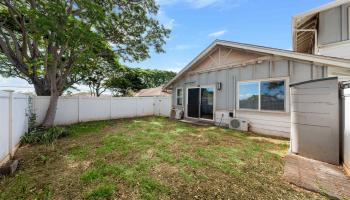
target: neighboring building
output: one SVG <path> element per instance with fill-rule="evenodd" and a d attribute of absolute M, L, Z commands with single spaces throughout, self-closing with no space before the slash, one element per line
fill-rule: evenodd
<path fill-rule="evenodd" d="M 293 40 L 293 50 L 297 52 L 344 58 L 350 59 L 350 0 L 337 0 L 325 5 L 297 15 L 292 18 Z"/>
<path fill-rule="evenodd" d="M 160 87 L 153 88 L 143 89 L 136 93 L 134 96 L 140 97 L 144 97 L 161 96 L 170 96 L 171 94 L 167 92 L 162 91 L 162 86 L 158 86 Z"/>
<path fill-rule="evenodd" d="M 350 77 L 350 60 L 346 59 L 301 53 L 285 50 L 226 41 L 216 40 L 193 60 L 168 83 L 164 86 L 164 90 L 172 90 L 172 106 L 174 110 L 183 110 L 185 118 L 190 119 L 204 120 L 227 126 L 231 117 L 243 118 L 249 121 L 250 131 L 270 135 L 286 137 L 290 137 L 291 125 L 290 89 L 288 84 L 341 75 Z"/>

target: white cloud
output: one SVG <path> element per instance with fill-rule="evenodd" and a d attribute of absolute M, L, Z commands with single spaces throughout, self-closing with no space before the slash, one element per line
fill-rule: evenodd
<path fill-rule="evenodd" d="M 175 19 L 171 19 L 165 24 L 165 28 L 172 30 L 175 24 Z"/>
<path fill-rule="evenodd" d="M 188 5 L 192 8 L 197 9 L 213 6 L 217 7 L 221 9 L 225 9 L 237 7 L 240 5 L 241 1 L 246 1 L 244 0 L 157 0 L 157 3 L 162 6 L 165 5 L 183 4 L 187 4 Z"/>
<path fill-rule="evenodd" d="M 164 11 L 160 9 L 158 13 L 157 18 L 160 22 L 162 24 L 168 29 L 174 29 L 172 28 L 178 24 L 175 23 L 175 19 L 168 16 Z"/>
<path fill-rule="evenodd" d="M 181 44 L 176 45 L 174 48 L 171 49 L 178 50 L 186 50 L 190 49 L 194 47 L 193 45 Z"/>
<path fill-rule="evenodd" d="M 178 0 L 156 0 L 156 2 L 160 5 L 171 5 L 176 3 L 180 1 Z"/>
<path fill-rule="evenodd" d="M 219 0 L 187 0 L 187 2 L 191 4 L 194 8 L 199 8 L 197 9 L 207 7 L 218 3 L 221 1 Z"/>
<path fill-rule="evenodd" d="M 228 32 L 225 30 L 221 30 L 219 31 L 213 32 L 207 35 L 210 37 L 218 37 L 223 35 Z"/>
<path fill-rule="evenodd" d="M 185 61 L 182 61 L 178 62 L 173 62 L 168 64 L 172 66 L 173 67 L 166 68 L 161 69 L 163 70 L 172 71 L 177 73 L 181 71 L 181 70 L 189 63 Z"/>
<path fill-rule="evenodd" d="M 181 71 L 186 65 L 186 63 L 178 62 L 177 61 L 174 65 L 174 67 L 163 69 L 165 70 L 172 71 L 177 73 Z"/>

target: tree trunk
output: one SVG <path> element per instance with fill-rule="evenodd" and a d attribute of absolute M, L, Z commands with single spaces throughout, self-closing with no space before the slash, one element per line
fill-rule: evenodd
<path fill-rule="evenodd" d="M 47 77 L 43 78 L 33 77 L 32 80 L 34 86 L 35 92 L 38 96 L 49 96 L 51 95 L 51 91 L 50 82 Z"/>
<path fill-rule="evenodd" d="M 96 97 L 100 97 L 101 93 L 100 94 L 99 88 L 96 88 Z"/>
<path fill-rule="evenodd" d="M 44 120 L 42 124 L 43 127 L 48 128 L 53 126 L 54 121 L 56 113 L 58 100 L 59 96 L 59 92 L 54 92 L 56 93 L 51 93 L 49 105 L 48 109 L 45 116 Z"/>
<path fill-rule="evenodd" d="M 33 85 L 34 85 L 35 93 L 39 96 L 50 96 L 51 94 L 50 85 L 41 83 L 42 82 L 34 82 Z"/>
<path fill-rule="evenodd" d="M 58 89 L 56 76 L 56 72 L 57 71 L 53 70 L 52 71 L 48 73 L 50 81 L 50 97 L 49 106 L 46 113 L 44 120 L 42 124 L 43 127 L 48 128 L 53 126 L 57 108 L 58 99 L 61 93 Z"/>

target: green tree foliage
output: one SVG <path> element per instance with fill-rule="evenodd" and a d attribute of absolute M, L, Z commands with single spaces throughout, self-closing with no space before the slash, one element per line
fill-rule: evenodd
<path fill-rule="evenodd" d="M 6 64 L 1 64 L 1 72 L 9 76 L 13 76 L 22 78 L 33 84 L 37 95 L 51 95 L 50 102 L 43 124 L 45 126 L 52 126 L 56 111 L 58 97 L 62 94 L 65 89 L 75 83 L 80 81 L 85 67 L 92 66 L 86 64 L 92 59 L 102 58 L 109 59 L 117 58 L 129 61 L 139 61 L 149 57 L 149 52 L 151 48 L 158 52 L 163 52 L 162 48 L 169 33 L 167 29 L 156 20 L 158 8 L 154 0 L 131 1 L 127 0 L 0 0 L 0 57 L 6 57 Z"/>
<path fill-rule="evenodd" d="M 123 67 L 115 60 L 108 60 L 101 57 L 100 58 L 94 59 L 90 59 L 90 62 L 89 62 L 85 64 L 89 66 L 84 67 L 85 70 L 81 72 L 81 79 L 80 83 L 88 86 L 89 87 L 91 96 L 96 96 L 98 97 L 108 89 L 108 87 L 106 83 L 113 75 L 119 73 L 120 70 L 123 70 Z"/>
<path fill-rule="evenodd" d="M 124 67 L 125 68 L 118 73 L 113 75 L 106 83 L 106 84 L 113 92 L 115 96 L 130 96 L 134 92 L 142 89 L 149 88 L 157 87 L 162 85 L 166 83 L 172 79 L 177 73 L 170 71 L 156 70 L 136 68 L 132 68 Z"/>

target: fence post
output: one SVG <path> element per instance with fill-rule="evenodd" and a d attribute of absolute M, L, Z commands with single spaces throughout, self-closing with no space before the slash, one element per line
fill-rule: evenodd
<path fill-rule="evenodd" d="M 79 94 L 77 100 L 78 102 L 78 106 L 77 104 L 78 108 L 78 123 L 80 123 L 80 97 Z"/>
<path fill-rule="evenodd" d="M 13 125 L 12 127 L 13 121 L 13 92 L 15 91 L 6 91 L 9 92 L 9 150 L 8 148 L 9 154 L 11 160 L 13 155 L 12 152 L 12 135 L 13 129 L 12 131 Z"/>
<path fill-rule="evenodd" d="M 155 96 L 153 96 L 153 116 L 157 115 L 156 114 L 155 110 L 156 108 L 156 103 Z"/>
<path fill-rule="evenodd" d="M 136 117 L 140 116 L 138 115 L 139 107 L 138 109 L 139 105 L 139 98 L 141 97 L 137 97 L 136 100 Z"/>
<path fill-rule="evenodd" d="M 110 99 L 109 109 L 110 113 L 110 121 L 112 118 L 112 96 L 111 95 L 109 99 Z"/>

